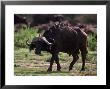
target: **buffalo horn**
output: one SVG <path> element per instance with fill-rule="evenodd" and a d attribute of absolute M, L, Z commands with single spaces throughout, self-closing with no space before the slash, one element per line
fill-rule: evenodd
<path fill-rule="evenodd" d="M 41 38 L 45 41 L 43 42 L 45 42 L 49 45 L 53 44 L 51 43 L 44 37 Z"/>
<path fill-rule="evenodd" d="M 26 40 L 26 45 L 30 46 L 30 43 L 27 41 L 30 39 Z"/>

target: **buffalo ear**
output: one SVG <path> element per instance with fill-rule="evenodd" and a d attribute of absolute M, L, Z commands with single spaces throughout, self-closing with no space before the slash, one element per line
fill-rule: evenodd
<path fill-rule="evenodd" d="M 56 40 L 52 39 L 53 42 L 51 43 L 55 43 L 55 41 Z"/>
<path fill-rule="evenodd" d="M 55 40 L 51 38 L 49 38 L 49 43 L 50 41 L 53 45 L 55 42 Z"/>

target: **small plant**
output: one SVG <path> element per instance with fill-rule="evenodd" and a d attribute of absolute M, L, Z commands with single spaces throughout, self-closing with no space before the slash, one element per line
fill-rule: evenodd
<path fill-rule="evenodd" d="M 92 51 L 96 51 L 97 47 L 97 41 L 96 34 L 89 34 L 88 37 L 88 48 Z"/>
<path fill-rule="evenodd" d="M 27 39 L 31 39 L 35 36 L 37 35 L 37 29 L 29 28 L 25 29 L 21 29 L 19 33 L 18 31 L 17 34 L 15 31 L 14 38 L 14 43 L 15 47 L 19 47 L 26 48 L 27 46 L 26 45 L 26 41 Z"/>

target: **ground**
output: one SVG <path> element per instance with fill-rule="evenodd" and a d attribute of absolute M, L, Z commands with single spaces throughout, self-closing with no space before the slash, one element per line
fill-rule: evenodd
<path fill-rule="evenodd" d="M 54 63 L 53 67 L 53 71 L 49 73 L 48 71 L 47 73 L 47 70 L 49 66 L 49 61 L 47 61 L 51 58 L 51 54 L 50 54 L 46 52 L 42 52 L 42 55 L 38 56 L 39 55 L 35 55 L 33 51 L 30 53 L 28 49 L 24 48 L 16 48 L 14 52 L 14 74 L 17 76 L 96 76 L 97 74 L 97 53 L 94 51 L 89 51 L 89 53 L 88 53 L 86 62 L 85 71 L 80 71 L 82 63 L 80 55 L 79 54 L 79 59 L 74 66 L 74 67 L 70 72 L 69 69 L 69 65 L 72 60 L 72 56 L 69 56 L 69 55 L 65 53 L 61 53 L 59 54 L 61 67 L 62 67 L 61 71 L 58 72 L 56 69 L 56 64 Z"/>

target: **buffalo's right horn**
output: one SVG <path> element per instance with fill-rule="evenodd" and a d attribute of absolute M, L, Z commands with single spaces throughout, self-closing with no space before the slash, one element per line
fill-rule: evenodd
<path fill-rule="evenodd" d="M 53 44 L 51 43 L 44 37 L 41 38 L 49 45 Z"/>
<path fill-rule="evenodd" d="M 30 39 L 26 40 L 26 45 L 30 46 L 30 43 L 27 41 Z"/>

